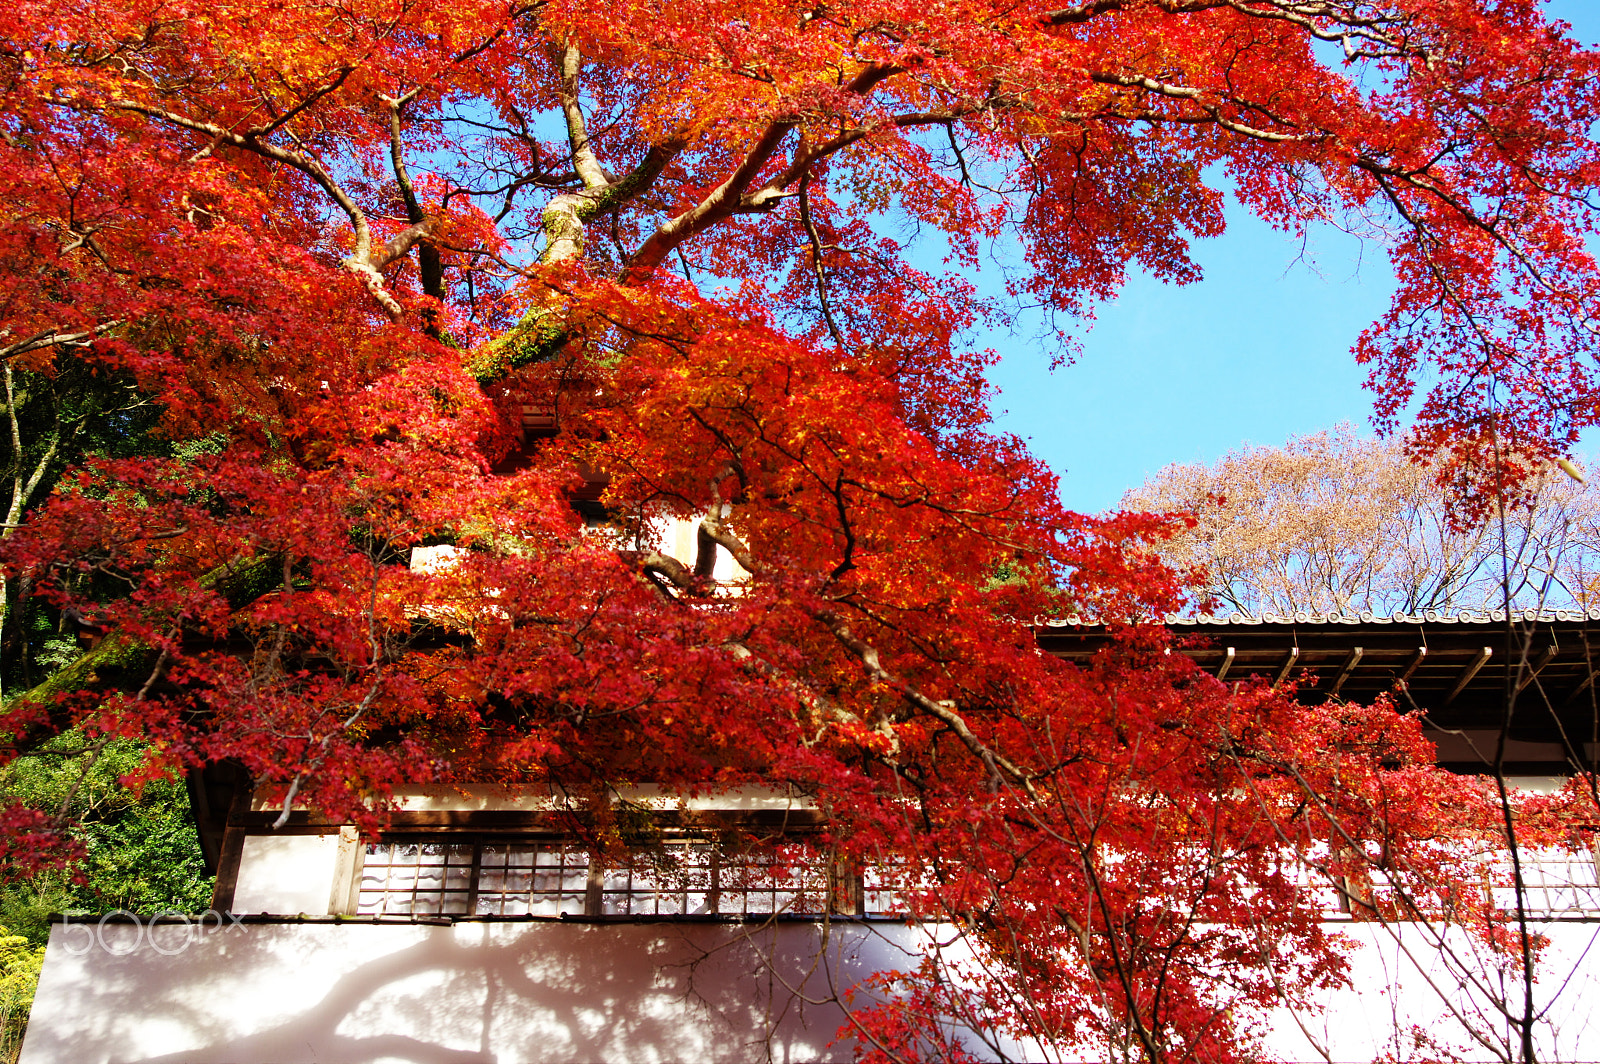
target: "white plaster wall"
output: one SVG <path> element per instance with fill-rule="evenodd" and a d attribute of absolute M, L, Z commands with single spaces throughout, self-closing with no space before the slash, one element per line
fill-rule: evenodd
<path fill-rule="evenodd" d="M 462 923 L 453 925 L 255 924 L 218 928 L 215 920 L 205 928 L 69 925 L 54 928 L 20 1064 L 294 1064 L 362 1061 L 377 1064 L 538 1064 L 548 1061 L 848 1060 L 854 1047 L 834 1039 L 848 1018 L 837 994 L 874 970 L 911 968 L 929 940 L 922 932 L 897 924 L 836 924 L 827 930 L 825 964 L 822 926 L 797 922 L 766 928 L 706 924 Z M 1500 1006 L 1520 1003 L 1520 985 L 1498 973 L 1496 956 L 1457 931 L 1356 924 L 1343 929 L 1354 941 L 1352 988 L 1329 995 L 1322 1013 L 1276 1015 L 1263 1036 L 1264 1059 L 1343 1062 L 1511 1059 L 1516 1051 Z M 1550 940 L 1536 992 L 1538 1060 L 1600 1061 L 1600 1021 L 1590 1015 L 1600 997 L 1600 926 L 1565 922 L 1541 928 Z M 1098 1055 L 1041 1052 L 1036 1046 L 1016 1059 L 1098 1060 Z M 945 955 L 958 971 L 964 964 L 957 949 Z"/>
<path fill-rule="evenodd" d="M 244 842 L 232 908 L 237 913 L 253 913 L 328 915 L 334 877 L 336 873 L 339 836 L 335 834 L 248 836 Z"/>
<path fill-rule="evenodd" d="M 667 523 L 658 547 L 665 553 L 690 566 L 694 566 L 698 553 L 698 534 L 700 519 L 671 518 Z M 726 550 L 718 548 L 712 576 L 715 581 L 723 584 L 742 582 L 749 578 L 748 572 L 739 565 Z"/>
<path fill-rule="evenodd" d="M 1349 987 L 1326 995 L 1321 1014 L 1278 1014 L 1265 1042 L 1271 1058 L 1294 1061 L 1495 1061 L 1520 1059 L 1520 1038 L 1507 1018 L 1507 1009 L 1520 1016 L 1523 1005 L 1522 979 L 1503 963 L 1507 959 L 1457 927 L 1410 924 L 1351 923 L 1340 928 L 1353 944 Z M 1549 941 L 1540 954 L 1534 991 L 1536 1058 L 1541 1061 L 1595 1062 L 1600 1054 L 1600 924 L 1561 921 L 1532 927 Z"/>
<path fill-rule="evenodd" d="M 254 924 L 200 932 L 182 926 L 107 924 L 98 935 L 83 925 L 55 928 L 21 1058 L 22 1064 L 275 1064 L 353 1062 L 380 1064 L 533 1064 L 546 1061 L 849 1060 L 850 1044 L 831 1045 L 846 1017 L 838 1003 L 806 1004 L 789 989 L 823 1002 L 873 969 L 910 967 L 920 934 L 901 925 L 835 925 L 827 938 L 828 964 L 815 964 L 822 943 L 820 925 L 793 923 L 761 930 L 729 925 L 568 924 L 549 922 L 438 925 Z"/>

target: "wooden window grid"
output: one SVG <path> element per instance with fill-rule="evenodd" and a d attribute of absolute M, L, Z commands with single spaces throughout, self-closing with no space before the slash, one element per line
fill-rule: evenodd
<path fill-rule="evenodd" d="M 519 916 L 731 916 L 851 914 L 903 915 L 903 875 L 892 868 L 843 869 L 796 846 L 729 850 L 695 839 L 670 840 L 639 852 L 626 864 L 605 866 L 568 840 L 557 838 L 474 838 L 438 835 L 386 838 L 359 848 L 352 911 L 370 915 Z M 1558 849 L 1523 850 L 1523 910 L 1536 919 L 1600 918 L 1600 878 L 1594 853 L 1586 845 L 1574 852 Z M 1321 887 L 1327 916 L 1358 916 L 1350 899 L 1357 885 L 1344 883 Z M 1516 906 L 1507 863 L 1493 883 L 1483 885 L 1494 908 L 1510 912 Z M 1368 882 L 1359 886 L 1379 905 L 1392 886 Z M 1308 884 L 1318 879 L 1306 869 Z"/>
<path fill-rule="evenodd" d="M 882 876 L 854 874 L 796 846 L 730 850 L 696 839 L 670 840 L 640 851 L 626 864 L 603 865 L 570 841 L 557 838 L 447 838 L 419 836 L 386 838 L 362 846 L 352 906 L 355 913 L 373 915 L 517 916 L 734 916 L 851 914 L 876 915 L 899 911 L 898 894 Z"/>

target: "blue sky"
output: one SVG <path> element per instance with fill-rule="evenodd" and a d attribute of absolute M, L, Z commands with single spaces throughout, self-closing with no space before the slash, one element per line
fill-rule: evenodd
<path fill-rule="evenodd" d="M 1299 261 L 1300 244 L 1234 207 L 1225 236 L 1195 244 L 1194 255 L 1206 272 L 1203 282 L 1176 289 L 1136 275 L 1115 302 L 1102 307 L 1075 363 L 1051 373 L 1050 354 L 1027 329 L 987 341 L 1005 357 L 992 378 L 1002 391 L 996 427 L 1029 438 L 1033 450 L 1061 474 L 1063 499 L 1074 509 L 1095 512 L 1115 505 L 1123 492 L 1171 462 L 1213 461 L 1245 442 L 1269 446 L 1346 421 L 1368 427 L 1372 401 L 1350 352 L 1356 336 L 1386 308 L 1394 281 L 1381 249 L 1332 230 L 1316 233 L 1311 249 L 1314 266 Z M 1555 0 L 1546 7 L 1590 44 L 1600 39 L 1600 0 Z"/>

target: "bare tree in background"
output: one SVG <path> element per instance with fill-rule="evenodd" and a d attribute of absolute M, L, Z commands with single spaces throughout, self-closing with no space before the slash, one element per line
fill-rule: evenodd
<path fill-rule="evenodd" d="M 1168 562 L 1183 568 L 1202 566 L 1209 574 L 1208 590 L 1221 607 L 1250 614 L 1308 612 L 1385 615 L 1431 609 L 1494 609 L 1504 605 L 1499 535 L 1492 522 L 1462 528 L 1453 525 L 1432 471 L 1409 460 L 1400 443 L 1363 436 L 1347 424 L 1331 431 L 1291 439 L 1283 448 L 1243 447 L 1212 465 L 1172 465 L 1123 497 L 1122 509 L 1191 512 L 1196 523 L 1167 542 L 1161 552 Z M 1513 508 L 1506 514 L 1512 605 L 1586 609 L 1600 603 L 1600 505 L 1595 490 L 1553 468 L 1535 486 L 1533 506 Z"/>

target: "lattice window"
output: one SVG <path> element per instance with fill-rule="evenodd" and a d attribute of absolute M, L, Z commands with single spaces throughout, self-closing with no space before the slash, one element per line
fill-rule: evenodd
<path fill-rule="evenodd" d="M 464 840 L 447 842 L 399 839 L 372 843 L 366 847 L 355 911 L 361 914 L 538 916 L 619 914 L 641 916 L 815 914 L 856 909 L 852 897 L 864 897 L 868 914 L 888 911 L 896 894 L 887 882 L 863 896 L 856 879 L 839 876 L 826 860 L 795 846 L 730 852 L 697 840 L 672 840 L 643 851 L 625 864 L 602 867 L 591 862 L 590 855 L 562 840 Z"/>
<path fill-rule="evenodd" d="M 1342 904 L 1324 906 L 1326 917 L 1350 915 L 1362 920 L 1380 914 L 1383 919 L 1406 920 L 1416 915 L 1415 904 L 1436 915 L 1440 908 L 1452 919 L 1461 906 L 1451 899 L 1462 891 L 1475 893 L 1477 905 L 1487 900 L 1491 908 L 1507 913 L 1514 912 L 1518 900 L 1508 853 L 1487 861 L 1480 878 L 1462 883 L 1442 897 L 1425 892 L 1421 898 L 1411 892 L 1418 888 L 1401 886 L 1380 869 L 1367 869 L 1359 880 L 1351 879 L 1334 887 Z M 1523 911 L 1535 919 L 1593 919 L 1600 916 L 1600 878 L 1592 849 L 1587 842 L 1579 842 L 1572 851 L 1562 848 L 1523 848 L 1519 854 L 1524 888 L 1522 895 Z M 1309 882 L 1314 886 L 1323 873 L 1308 868 Z"/>
<path fill-rule="evenodd" d="M 1594 857 L 1586 846 L 1574 852 L 1554 848 L 1524 850 L 1519 855 L 1524 887 L 1523 910 L 1534 917 L 1558 918 L 1600 915 L 1600 889 Z M 1490 888 L 1490 895 L 1495 908 L 1511 911 L 1516 907 L 1516 893 L 1512 884 L 1511 865 L 1508 857 L 1503 863 L 1496 884 Z"/>
<path fill-rule="evenodd" d="M 521 843 L 480 845 L 473 912 L 482 915 L 582 915 L 586 909 L 590 862 L 587 853 L 558 842 L 541 844 Z"/>
<path fill-rule="evenodd" d="M 879 863 L 863 867 L 860 877 L 861 912 L 866 915 L 902 915 L 906 913 L 905 892 L 912 886 L 910 873 L 905 863 Z"/>
<path fill-rule="evenodd" d="M 369 844 L 362 869 L 357 908 L 360 913 L 385 914 L 465 914 L 469 912 L 474 873 L 474 846 L 468 845 L 408 841 Z"/>
<path fill-rule="evenodd" d="M 764 850 L 722 855 L 717 870 L 716 911 L 734 915 L 778 913 L 799 914 L 821 914 L 829 910 L 832 878 L 827 864 L 792 848 L 778 851 Z"/>
<path fill-rule="evenodd" d="M 643 853 L 626 866 L 604 869 L 599 894 L 600 912 L 606 914 L 661 915 L 704 915 L 718 912 L 717 855 L 709 844 L 685 842 L 663 846 L 659 854 Z"/>
<path fill-rule="evenodd" d="M 599 892 L 600 913 L 610 914 L 653 915 L 721 915 L 820 914 L 828 910 L 832 880 L 827 862 L 790 846 L 780 850 L 723 851 L 703 842 L 670 842 L 639 854 L 628 865 L 604 869 Z"/>

